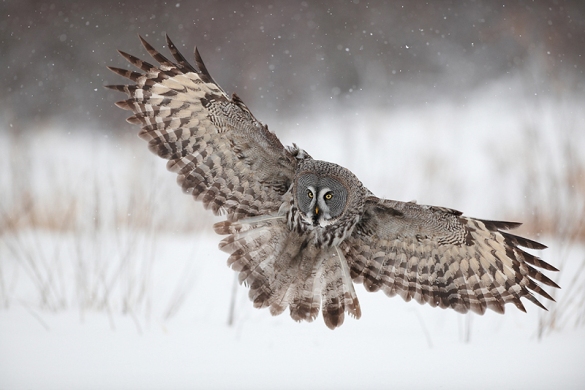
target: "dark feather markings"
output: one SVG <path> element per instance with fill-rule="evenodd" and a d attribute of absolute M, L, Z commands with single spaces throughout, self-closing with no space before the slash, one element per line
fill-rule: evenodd
<path fill-rule="evenodd" d="M 520 299 L 525 298 L 546 310 L 533 293 L 555 301 L 537 282 L 555 288 L 560 287 L 535 267 L 550 271 L 558 269 L 520 248 L 540 250 L 547 247 L 538 242 L 508 233 L 521 223 L 472 219 L 453 209 L 367 197 L 362 215 L 350 238 L 342 242 L 336 253 L 326 251 L 332 245 L 334 234 L 314 245 L 309 245 L 303 229 L 288 226 L 280 210 L 282 205 L 292 204 L 289 193 L 299 161 L 311 161 L 311 156 L 295 146 L 286 149 L 268 127 L 257 120 L 236 93 L 229 97 L 212 78 L 198 51 L 194 48 L 195 66 L 190 65 L 167 35 L 168 48 L 176 62 L 170 61 L 140 36 L 141 43 L 159 65 L 155 65 L 122 51 L 119 55 L 144 73 L 109 66 L 113 72 L 136 83 L 131 85 L 109 85 L 105 87 L 127 94 L 129 98 L 116 103 L 119 108 L 134 111 L 128 122 L 143 125 L 139 136 L 148 142 L 149 150 L 168 160 L 167 168 L 177 174 L 177 180 L 182 189 L 216 214 L 226 213 L 228 221 L 216 226 L 216 232 L 229 235 L 219 247 L 230 254 L 228 264 L 239 273 L 239 281 L 250 286 L 249 296 L 255 307 L 270 307 L 271 314 L 280 314 L 288 305 L 293 319 L 310 321 L 316 318 L 320 305 L 326 325 L 333 329 L 343 324 L 345 312 L 358 318 L 361 313 L 355 292 L 347 274 L 357 283 L 361 282 L 368 291 L 382 290 L 389 296 L 399 295 L 404 299 L 464 312 L 471 310 L 483 314 L 487 308 L 504 314 L 505 303 L 513 302 L 519 310 L 527 311 Z M 302 244 L 289 238 L 295 234 L 303 239 Z M 259 216 L 238 224 L 239 219 Z"/>
<path fill-rule="evenodd" d="M 129 95 L 133 94 L 137 90 L 138 86 L 134 85 L 105 85 L 104 87 L 109 89 L 114 90 L 125 93 Z"/>
<path fill-rule="evenodd" d="M 132 71 L 125 69 L 115 67 L 107 66 L 108 69 L 117 74 L 121 76 L 129 79 L 132 81 L 137 82 L 140 77 L 142 77 L 142 74 L 137 72 Z"/>
<path fill-rule="evenodd" d="M 542 250 L 548 247 L 545 245 L 529 239 L 511 234 L 506 232 L 500 232 L 507 240 L 515 246 L 520 246 L 531 249 Z"/>
<path fill-rule="evenodd" d="M 488 230 L 492 231 L 496 231 L 501 229 L 504 230 L 509 230 L 514 229 L 522 225 L 522 223 L 515 222 L 499 221 L 490 220 L 478 219 L 478 221 L 482 222 Z"/>
<path fill-rule="evenodd" d="M 177 61 L 176 65 L 183 73 L 192 72 L 199 73 L 184 57 L 176 47 L 176 46 L 171 40 L 168 35 L 165 35 L 169 51 L 170 51 L 173 56 L 173 58 Z M 152 46 L 148 45 L 154 53 L 158 53 Z"/>
<path fill-rule="evenodd" d="M 123 51 L 118 50 L 118 53 L 133 65 L 142 70 L 146 72 L 158 71 L 158 69 L 151 64 L 136 57 Z"/>
<path fill-rule="evenodd" d="M 175 64 L 169 60 L 148 43 L 143 37 L 139 35 L 139 38 L 143 46 L 152 57 L 160 64 L 166 67 L 171 68 L 177 68 L 177 74 L 184 73 L 191 70 L 185 67 L 180 64 Z M 167 35 L 167 42 L 169 40 Z M 170 48 L 170 43 L 169 46 Z M 142 69 L 145 70 L 147 69 Z"/>
<path fill-rule="evenodd" d="M 551 300 L 551 296 L 535 282 L 557 288 L 557 284 L 533 266 L 554 272 L 556 268 L 519 248 L 544 249 L 543 244 L 500 230 L 517 228 L 520 224 L 515 222 L 480 220 L 469 218 L 452 209 L 386 200 L 370 197 L 366 206 L 362 218 L 352 236 L 341 245 L 351 268 L 351 275 L 355 283 L 363 283 L 367 291 L 383 290 L 388 295 L 400 294 L 406 301 L 414 298 L 420 303 L 427 303 L 444 308 L 449 307 L 461 312 L 471 310 L 482 315 L 487 308 L 503 314 L 505 303 L 513 302 L 522 312 L 526 310 L 520 299 L 524 297 L 540 307 L 545 308 L 534 296 L 532 292 Z"/>
<path fill-rule="evenodd" d="M 205 82 L 212 83 L 218 85 L 210 74 L 202 59 L 198 50 L 195 46 L 194 52 L 195 60 L 196 64 L 200 71 L 202 78 Z"/>
<path fill-rule="evenodd" d="M 144 73 L 110 67 L 113 72 L 134 81 L 135 85 L 112 85 L 107 88 L 126 93 L 130 98 L 116 103 L 118 107 L 135 112 L 126 121 L 143 126 L 138 136 L 149 142 L 149 149 L 161 157 L 169 160 L 167 167 L 178 174 L 177 180 L 185 192 L 191 194 L 217 215 L 227 211 L 227 218 L 232 221 L 240 218 L 278 211 L 284 194 L 290 186 L 298 161 L 268 128 L 257 120 L 239 97 L 235 95 L 230 99 L 211 76 L 201 57 L 199 50 L 195 49 L 195 66 L 191 65 L 177 49 L 174 43 L 166 36 L 168 48 L 176 63 L 160 53 L 141 36 L 140 40 L 146 51 L 161 65 L 155 65 L 122 51 L 121 56 Z M 234 182 L 248 185 L 229 186 Z"/>

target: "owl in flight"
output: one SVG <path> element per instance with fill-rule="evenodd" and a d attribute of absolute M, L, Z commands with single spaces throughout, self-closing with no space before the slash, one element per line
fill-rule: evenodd
<path fill-rule="evenodd" d="M 217 215 L 225 215 L 227 220 L 214 225 L 215 233 L 228 236 L 219 243 L 219 248 L 229 254 L 228 265 L 239 273 L 239 281 L 249 287 L 249 296 L 256 308 L 268 308 L 274 316 L 288 308 L 294 321 L 313 321 L 320 311 L 327 326 L 332 329 L 342 325 L 346 312 L 357 319 L 362 315 L 353 283 L 362 283 L 367 291 L 383 290 L 388 296 L 399 295 L 403 298 L 464 313 L 470 310 L 483 315 L 487 307 L 502 314 L 508 301 L 524 312 L 523 297 L 546 310 L 533 294 L 537 293 L 548 299 L 554 300 L 537 282 L 554 287 L 559 286 L 538 269 L 557 271 L 554 267 L 519 248 L 544 249 L 544 245 L 506 232 L 520 223 L 474 219 L 452 209 L 377 198 L 350 170 L 333 163 L 316 160 L 296 145 L 284 147 L 274 133 L 257 120 L 237 95 L 228 96 L 211 76 L 195 48 L 195 67 L 187 61 L 167 36 L 168 47 L 175 61 L 168 60 L 141 37 L 142 44 L 158 64 L 154 65 L 124 52 L 119 53 L 141 72 L 111 67 L 112 71 L 131 80 L 129 85 L 111 85 L 106 87 L 128 94 L 128 99 L 115 103 L 119 108 L 134 111 L 128 122 L 142 126 L 139 137 L 147 141 L 150 150 L 168 161 L 167 168 L 178 175 L 177 180 L 181 188 Z"/>

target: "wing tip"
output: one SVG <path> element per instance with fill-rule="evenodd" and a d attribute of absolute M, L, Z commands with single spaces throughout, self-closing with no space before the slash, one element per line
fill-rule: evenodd
<path fill-rule="evenodd" d="M 510 230 L 515 229 L 522 225 L 522 222 L 505 221 L 478 219 L 478 221 L 480 221 L 484 224 L 487 229 L 491 231 L 504 230 Z"/>
<path fill-rule="evenodd" d="M 113 103 L 117 106 L 117 107 L 125 110 L 129 110 L 131 109 L 127 101 L 124 100 Z"/>
<path fill-rule="evenodd" d="M 531 249 L 539 250 L 543 250 L 549 248 L 543 244 L 533 240 L 506 232 L 500 231 L 500 232 L 504 237 L 506 239 L 513 245 L 518 247 L 518 246 Z"/>
<path fill-rule="evenodd" d="M 107 85 L 103 85 L 103 88 L 110 89 L 110 90 L 114 90 L 122 92 L 124 92 L 123 88 L 125 87 L 122 85 L 113 85 L 109 84 Z"/>
<path fill-rule="evenodd" d="M 513 301 L 516 307 L 521 311 L 525 313 L 527 313 L 527 311 L 524 305 L 519 298 L 518 298 Z"/>
<path fill-rule="evenodd" d="M 170 46 L 176 47 L 175 46 L 170 37 L 166 32 L 165 34 L 165 39 L 167 43 L 167 44 L 170 48 Z"/>

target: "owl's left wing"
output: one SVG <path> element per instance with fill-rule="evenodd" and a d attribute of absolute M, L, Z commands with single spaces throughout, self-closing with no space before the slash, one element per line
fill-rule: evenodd
<path fill-rule="evenodd" d="M 124 52 L 119 53 L 133 65 L 140 69 L 142 73 L 118 68 L 108 67 L 114 72 L 131 80 L 131 85 L 112 85 L 107 87 L 128 94 L 128 99 L 115 103 L 118 107 L 135 112 L 127 121 L 143 126 L 139 136 L 148 142 L 150 150 L 169 161 L 167 165 L 168 169 L 178 174 L 177 180 L 185 192 L 191 194 L 216 214 L 226 212 L 228 219 L 234 221 L 241 218 L 277 212 L 282 203 L 282 195 L 289 189 L 296 167 L 297 159 L 307 157 L 306 153 L 295 147 L 285 148 L 274 134 L 254 117 L 247 107 L 235 94 L 230 99 L 211 77 L 195 48 L 196 67 L 189 64 L 167 36 L 168 47 L 175 61 L 170 61 L 157 51 L 141 37 L 142 44 L 159 64 L 154 65 Z"/>
<path fill-rule="evenodd" d="M 504 304 L 512 301 L 521 311 L 526 311 L 520 299 L 524 297 L 546 310 L 529 289 L 553 301 L 555 300 L 535 282 L 558 288 L 559 286 L 534 267 L 554 271 L 558 269 L 519 248 L 544 249 L 544 245 L 531 240 L 513 235 L 505 231 L 517 227 L 520 223 L 491 221 L 469 218 L 454 210 L 440 207 L 418 205 L 412 202 L 401 202 L 370 197 L 366 202 L 363 218 L 356 227 L 351 237 L 341 244 L 341 248 L 350 266 L 352 279 L 356 282 L 361 282 L 368 291 L 382 290 L 389 296 L 400 295 L 407 301 L 414 299 L 422 304 L 427 303 L 434 307 L 451 308 L 463 313 L 469 310 L 482 314 L 489 308 L 500 313 L 504 313 Z"/>

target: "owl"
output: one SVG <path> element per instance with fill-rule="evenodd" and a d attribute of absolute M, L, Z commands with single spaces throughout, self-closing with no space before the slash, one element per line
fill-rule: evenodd
<path fill-rule="evenodd" d="M 342 326 L 346 313 L 359 320 L 361 312 L 354 284 L 361 283 L 370 292 L 381 290 L 391 297 L 396 295 L 434 307 L 451 308 L 461 313 L 472 311 L 482 315 L 488 308 L 504 314 L 504 305 L 510 302 L 524 312 L 523 298 L 546 310 L 533 293 L 555 301 L 537 282 L 558 288 L 557 284 L 538 270 L 558 271 L 555 267 L 520 248 L 543 250 L 545 245 L 507 232 L 521 224 L 470 218 L 453 209 L 378 198 L 348 169 L 333 163 L 313 159 L 307 152 L 295 145 L 285 147 L 267 126 L 258 121 L 237 95 L 228 96 L 211 76 L 195 47 L 195 67 L 189 63 L 167 36 L 167 45 L 175 61 L 168 60 L 141 37 L 141 43 L 158 64 L 154 65 L 124 52 L 119 53 L 140 71 L 109 67 L 114 72 L 132 81 L 126 85 L 110 85 L 106 87 L 128 94 L 128 99 L 116 103 L 117 107 L 134 112 L 127 122 L 142 126 L 138 136 L 148 142 L 149 150 L 168 161 L 167 168 L 176 174 L 181 188 L 217 215 L 225 215 L 225 220 L 214 225 L 215 232 L 226 236 L 218 247 L 229 254 L 228 265 L 239 274 L 239 281 L 249 287 L 249 296 L 255 308 L 267 308 L 275 316 L 288 309 L 295 321 L 312 321 L 321 313 L 326 325 L 332 329 Z"/>

